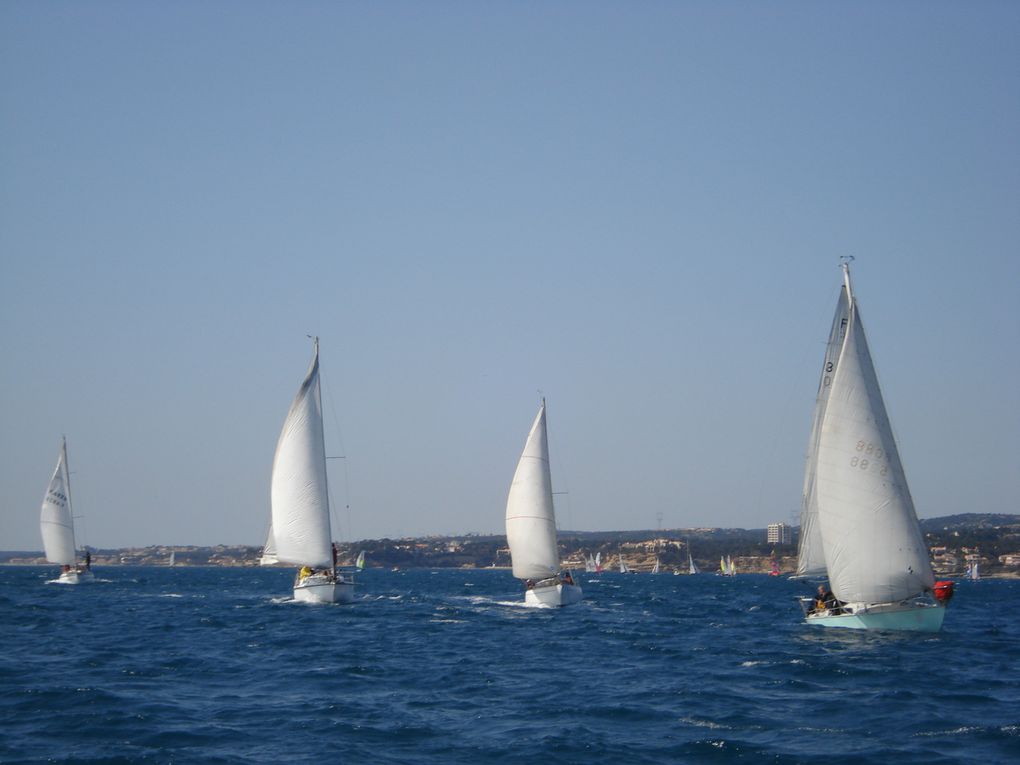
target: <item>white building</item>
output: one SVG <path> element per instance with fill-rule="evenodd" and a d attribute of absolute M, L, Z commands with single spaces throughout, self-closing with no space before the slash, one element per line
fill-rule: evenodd
<path fill-rule="evenodd" d="M 782 522 L 769 524 L 767 528 L 767 543 L 774 544 L 792 544 L 792 528 L 788 525 Z"/>

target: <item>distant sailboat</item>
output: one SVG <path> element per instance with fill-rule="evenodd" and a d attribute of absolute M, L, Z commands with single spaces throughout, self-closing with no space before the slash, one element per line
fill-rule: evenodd
<path fill-rule="evenodd" d="M 825 357 L 806 471 L 799 570 L 817 569 L 813 541 L 805 555 L 804 545 L 811 529 L 804 529 L 805 513 L 813 513 L 822 557 L 836 603 L 811 607 L 812 599 L 802 598 L 807 623 L 827 627 L 935 632 L 941 628 L 952 583 L 936 583 L 874 369 L 851 284 L 848 263 L 843 262 L 843 284 Z"/>
<path fill-rule="evenodd" d="M 776 557 L 774 549 L 770 556 L 770 569 L 769 576 L 780 576 L 781 574 Z"/>
<path fill-rule="evenodd" d="M 652 567 L 651 574 L 660 574 L 660 561 L 657 555 L 653 568 Z"/>
<path fill-rule="evenodd" d="M 527 439 L 510 487 L 505 514 L 507 539 L 511 555 L 513 575 L 526 583 L 525 603 L 538 606 L 554 607 L 570 605 L 582 600 L 582 591 L 574 582 L 571 574 L 560 570 L 550 468 L 546 420 L 546 404 L 544 398 Z"/>
<path fill-rule="evenodd" d="M 600 573 L 604 570 L 601 561 L 601 552 L 597 552 L 595 556 L 595 569 L 596 573 Z"/>
<path fill-rule="evenodd" d="M 259 560 L 259 565 L 273 565 L 280 562 L 276 556 L 276 547 L 273 532 L 272 525 L 270 525 L 266 541 L 264 545 L 262 553 Z"/>
<path fill-rule="evenodd" d="M 622 553 L 619 556 L 619 572 L 626 574 L 633 573 L 633 572 L 623 558 Z"/>
<path fill-rule="evenodd" d="M 319 375 L 319 338 L 314 338 L 314 353 L 309 369 L 290 408 L 278 441 L 272 469 L 271 490 L 272 525 L 269 539 L 274 560 L 301 567 L 294 581 L 293 596 L 298 601 L 328 603 L 348 603 L 353 601 L 354 582 L 336 569 L 336 547 L 332 544 Z"/>
<path fill-rule="evenodd" d="M 689 540 L 688 541 L 687 545 L 688 551 L 688 556 L 689 560 L 688 573 L 691 574 L 696 574 L 700 573 L 700 571 L 695 563 L 692 555 L 692 551 Z"/>
<path fill-rule="evenodd" d="M 585 573 L 595 573 L 597 570 L 596 564 L 594 556 L 588 554 L 585 559 Z"/>
<path fill-rule="evenodd" d="M 734 576 L 736 575 L 736 568 L 734 563 L 728 554 L 726 558 L 727 570 L 727 575 Z"/>
<path fill-rule="evenodd" d="M 174 567 L 175 565 L 175 551 L 171 550 L 168 561 L 168 566 L 170 567 Z"/>
<path fill-rule="evenodd" d="M 62 442 L 57 464 L 46 490 L 41 509 L 40 524 L 46 559 L 63 567 L 61 573 L 56 581 L 65 584 L 74 584 L 92 582 L 95 578 L 91 568 L 91 553 L 86 548 L 83 566 L 78 564 L 76 553 L 66 439 L 62 437 Z"/>
<path fill-rule="evenodd" d="M 966 574 L 968 579 L 972 581 L 976 581 L 980 579 L 979 566 L 978 561 L 972 561 L 967 568 Z"/>
<path fill-rule="evenodd" d="M 365 565 L 365 552 L 366 551 L 362 550 L 357 557 L 355 567 L 359 571 L 364 569 Z"/>

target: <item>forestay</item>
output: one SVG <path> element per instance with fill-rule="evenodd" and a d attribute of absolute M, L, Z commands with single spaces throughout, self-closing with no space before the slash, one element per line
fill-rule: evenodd
<path fill-rule="evenodd" d="M 832 591 L 841 601 L 871 603 L 894 602 L 920 594 L 934 585 L 933 574 L 885 407 L 856 303 L 850 286 L 849 273 L 846 269 L 844 294 L 849 304 L 848 325 L 823 416 L 818 440 L 816 489 L 820 530 Z"/>
<path fill-rule="evenodd" d="M 67 465 L 66 438 L 62 443 L 57 465 L 49 483 L 42 503 L 40 524 L 46 558 L 49 562 L 65 565 L 76 565 L 73 521 L 70 498 L 70 483 Z"/>
<path fill-rule="evenodd" d="M 546 409 L 544 399 L 530 431 L 511 484 L 506 507 L 506 531 L 512 559 L 513 575 L 520 579 L 542 579 L 558 574 L 559 565 L 546 425 Z"/>
<path fill-rule="evenodd" d="M 332 547 L 327 494 L 326 465 L 322 426 L 318 347 L 316 341 L 314 356 L 306 376 L 291 406 L 278 441 L 273 465 L 271 487 L 272 534 L 276 547 L 276 557 L 280 562 L 317 567 L 332 566 Z"/>

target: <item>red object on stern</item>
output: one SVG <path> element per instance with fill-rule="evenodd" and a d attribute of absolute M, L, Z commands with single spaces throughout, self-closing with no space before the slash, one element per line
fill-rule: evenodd
<path fill-rule="evenodd" d="M 939 604 L 945 606 L 952 599 L 954 592 L 954 582 L 947 580 L 945 581 L 936 581 L 934 588 L 934 597 Z"/>

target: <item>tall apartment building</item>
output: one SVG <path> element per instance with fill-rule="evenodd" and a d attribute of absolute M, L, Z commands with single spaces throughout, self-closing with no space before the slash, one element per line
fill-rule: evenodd
<path fill-rule="evenodd" d="M 774 544 L 792 544 L 792 528 L 788 525 L 782 522 L 769 524 L 767 528 L 767 543 Z"/>

